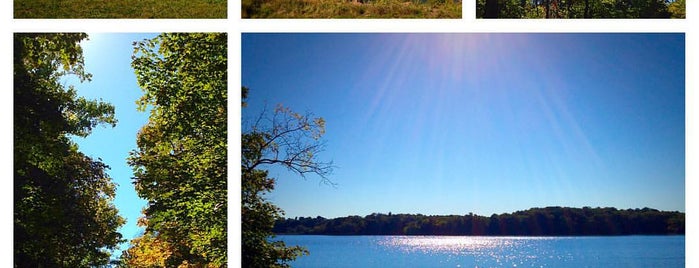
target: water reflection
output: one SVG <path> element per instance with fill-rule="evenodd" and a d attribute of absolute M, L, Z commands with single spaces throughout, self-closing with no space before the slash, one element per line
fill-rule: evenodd
<path fill-rule="evenodd" d="M 448 258 L 444 261 L 450 262 L 456 258 L 467 256 L 473 258 L 475 262 L 489 266 L 506 266 L 515 267 L 525 265 L 529 267 L 547 267 L 541 259 L 569 259 L 570 255 L 553 254 L 545 247 L 540 247 L 542 241 L 554 239 L 550 237 L 479 237 L 457 236 L 450 237 L 440 236 L 396 236 L 394 237 L 384 237 L 378 244 L 389 250 L 397 250 L 409 254 L 415 253 L 431 255 L 440 255 Z"/>
<path fill-rule="evenodd" d="M 539 240 L 548 240 L 553 239 L 548 237 L 482 237 L 452 236 L 448 237 L 442 236 L 397 236 L 393 237 L 385 237 L 379 244 L 385 246 L 395 248 L 407 252 L 411 252 L 420 251 L 424 253 L 469 253 L 487 250 L 491 251 L 494 249 L 504 249 L 522 246 L 528 241 Z"/>
<path fill-rule="evenodd" d="M 452 253 L 469 252 L 500 247 L 508 247 L 513 244 L 513 240 L 507 240 L 484 237 L 445 237 L 423 236 L 402 236 L 398 237 L 388 237 L 379 243 L 384 246 L 391 247 L 407 252 L 412 252 L 419 251 L 425 253 Z"/>

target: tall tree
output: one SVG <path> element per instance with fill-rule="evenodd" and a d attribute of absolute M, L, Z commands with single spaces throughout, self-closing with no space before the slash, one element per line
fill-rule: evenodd
<path fill-rule="evenodd" d="M 87 137 L 94 127 L 103 124 L 115 126 L 114 107 L 104 102 L 88 100 L 78 96 L 73 86 L 64 87 L 62 79 L 67 76 L 77 77 L 81 82 L 90 80 L 91 75 L 85 71 L 82 50 L 79 44 L 88 35 L 79 33 L 61 33 L 49 34 L 14 34 L 14 259 L 15 267 L 83 267 L 103 265 L 109 263 L 110 251 L 122 241 L 117 229 L 125 222 L 112 203 L 116 187 L 106 172 L 109 166 L 80 152 L 70 136 Z"/>
<path fill-rule="evenodd" d="M 296 113 L 285 107 L 278 105 L 271 116 L 264 112 L 254 119 L 252 124 L 243 130 L 241 143 L 242 155 L 241 171 L 242 223 L 242 261 L 243 267 L 288 267 L 288 262 L 303 254 L 308 254 L 308 251 L 298 246 L 288 247 L 281 241 L 271 241 L 274 222 L 282 218 L 283 211 L 265 199 L 265 195 L 274 189 L 275 179 L 268 177 L 268 172 L 261 168 L 266 165 L 281 165 L 302 176 L 311 173 L 319 175 L 325 183 L 332 183 L 326 178 L 332 171 L 332 162 L 322 162 L 317 159 L 318 154 L 323 150 L 324 144 L 320 139 L 325 132 L 325 122 L 323 118 L 315 117 L 310 113 L 304 115 Z M 242 91 L 243 101 L 247 97 L 248 89 L 243 86 Z"/>
<path fill-rule="evenodd" d="M 498 0 L 485 0 L 485 11 L 484 18 L 498 18 L 498 14 L 500 10 L 499 6 L 498 5 Z"/>
<path fill-rule="evenodd" d="M 590 9 L 589 0 L 585 0 L 584 3 L 584 18 L 591 18 L 590 13 Z"/>
<path fill-rule="evenodd" d="M 225 33 L 179 33 L 175 34 L 162 34 L 152 39 L 135 42 L 132 63 L 138 83 L 145 94 L 137 101 L 140 111 L 150 110 L 149 122 L 139 131 L 137 138 L 138 149 L 130 154 L 128 161 L 134 170 L 134 182 L 138 195 L 149 202 L 143 214 L 147 223 L 144 237 L 137 243 L 132 242 L 132 247 L 139 247 L 152 236 L 171 246 L 171 252 L 165 260 L 165 267 L 189 266 L 224 267 L 227 263 L 227 124 L 227 37 Z"/>

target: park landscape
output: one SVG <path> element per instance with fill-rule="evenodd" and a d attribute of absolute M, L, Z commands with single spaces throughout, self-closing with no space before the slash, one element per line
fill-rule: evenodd
<path fill-rule="evenodd" d="M 454 19 L 462 17 L 462 0 L 457 0 L 242 0 L 242 7 L 241 14 L 243 18 L 450 18 Z"/>
<path fill-rule="evenodd" d="M 165 1 L 157 0 L 43 0 L 14 0 L 14 18 L 129 18 L 145 19 L 156 18 L 162 19 L 195 18 L 223 19 L 227 17 L 227 0 L 169 0 Z"/>

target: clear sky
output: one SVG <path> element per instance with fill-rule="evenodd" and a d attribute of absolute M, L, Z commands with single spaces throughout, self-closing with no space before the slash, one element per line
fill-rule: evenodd
<path fill-rule="evenodd" d="M 547 206 L 649 208 L 685 211 L 685 39 L 683 34 L 635 34 L 242 34 L 242 84 L 250 89 L 248 108 L 243 109 L 243 128 L 246 117 L 257 115 L 264 105 L 271 109 L 280 102 L 298 112 L 310 111 L 326 120 L 326 150 L 320 156 L 321 161 L 332 160 L 337 167 L 330 178 L 337 187 L 319 184 L 319 178 L 310 176 L 305 180 L 281 168 L 271 167 L 270 175 L 277 178 L 277 189 L 267 197 L 285 211 L 287 217 L 306 216 L 334 217 L 374 213 L 475 214 L 486 215 Z"/>
<path fill-rule="evenodd" d="M 114 105 L 118 122 L 115 128 L 107 126 L 98 127 L 86 138 L 74 138 L 82 152 L 94 158 L 100 157 L 111 169 L 107 172 L 118 186 L 114 202 L 122 217 L 127 218 L 127 223 L 119 230 L 125 239 L 130 240 L 141 234 L 142 230 L 136 226 L 137 219 L 141 216 L 141 209 L 146 206 L 146 201 L 138 198 L 132 183 L 132 168 L 128 166 L 126 162 L 129 152 L 136 149 L 136 136 L 138 131 L 148 120 L 148 112 L 137 112 L 135 102 L 143 94 L 137 84 L 134 72 L 130 65 L 133 49 L 132 42 L 154 37 L 158 34 L 112 34 L 89 33 L 89 40 L 82 43 L 85 60 L 85 69 L 93 75 L 91 82 L 79 83 L 71 81 L 78 90 L 78 95 L 83 96 L 88 99 L 101 99 Z M 126 250 L 128 243 L 124 243 L 121 248 Z"/>

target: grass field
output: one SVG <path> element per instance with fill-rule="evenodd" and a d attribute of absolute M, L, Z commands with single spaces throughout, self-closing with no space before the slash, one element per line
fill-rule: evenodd
<path fill-rule="evenodd" d="M 227 18 L 227 5 L 226 0 L 14 0 L 14 18 L 21 18 Z"/>
<path fill-rule="evenodd" d="M 242 8 L 241 13 L 243 18 L 462 18 L 461 1 L 456 2 L 452 0 L 429 0 L 425 1 L 407 0 L 374 0 L 363 3 L 346 0 L 242 0 Z"/>

